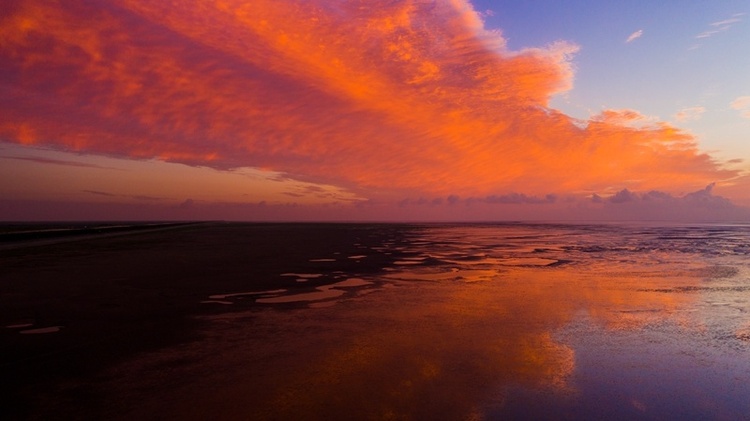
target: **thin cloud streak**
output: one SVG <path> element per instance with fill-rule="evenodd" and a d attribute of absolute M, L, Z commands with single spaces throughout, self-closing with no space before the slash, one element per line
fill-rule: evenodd
<path fill-rule="evenodd" d="M 684 108 L 675 114 L 675 119 L 680 122 L 685 122 L 690 121 L 699 120 L 706 111 L 705 107 L 699 106 L 690 107 Z"/>
<path fill-rule="evenodd" d="M 643 35 L 643 31 L 641 28 L 633 33 L 626 39 L 625 43 L 630 43 L 635 40 L 639 38 Z"/>
<path fill-rule="evenodd" d="M 7 156 L 5 157 L 0 157 L 0 158 L 34 162 L 34 163 L 45 164 L 59 165 L 77 167 L 88 168 L 92 168 L 112 170 L 122 170 L 117 168 L 102 166 L 94 164 L 78 162 L 39 157 Z"/>
<path fill-rule="evenodd" d="M 112 197 L 120 197 L 133 199 L 139 201 L 159 201 L 164 200 L 164 198 L 144 195 L 127 195 L 117 194 L 101 191 L 84 189 L 82 192 L 93 195 L 97 196 Z"/>
<path fill-rule="evenodd" d="M 561 192 L 623 188 L 684 191 L 739 175 L 721 167 L 709 155 L 699 152 L 694 136 L 665 122 L 651 121 L 633 110 L 607 110 L 583 123 L 547 106 L 551 97 L 572 88 L 572 58 L 579 48 L 567 42 L 510 52 L 500 34 L 483 30 L 481 17 L 466 1 L 376 1 L 357 5 L 344 1 L 226 1 L 219 4 L 180 0 L 169 3 L 128 0 L 105 2 L 28 0 L 10 2 L 0 28 L 0 90 L 0 138 L 23 145 L 51 145 L 69 150 L 142 159 L 150 158 L 221 169 L 253 167 L 276 171 L 296 180 L 337 185 L 366 197 L 427 194 L 446 195 L 459 191 L 468 196 L 483 197 L 521 192 L 531 197 Z"/>
<path fill-rule="evenodd" d="M 741 19 L 737 18 L 733 18 L 729 19 L 712 23 L 709 25 L 714 26 L 723 27 L 737 23 L 741 21 Z"/>
<path fill-rule="evenodd" d="M 90 190 L 81 190 L 85 193 L 91 194 L 99 196 L 114 197 L 118 196 L 118 195 L 106 192 Z"/>
<path fill-rule="evenodd" d="M 710 29 L 702 32 L 694 37 L 697 39 L 703 39 L 711 37 L 714 35 L 724 32 L 728 30 L 734 25 L 742 21 L 741 17 L 745 15 L 745 13 L 738 13 L 729 18 L 724 20 L 711 23 L 708 25 L 717 29 Z"/>

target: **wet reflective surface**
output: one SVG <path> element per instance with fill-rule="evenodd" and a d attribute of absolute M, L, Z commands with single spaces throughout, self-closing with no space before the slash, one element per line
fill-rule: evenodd
<path fill-rule="evenodd" d="M 742 419 L 750 413 L 750 231 L 745 227 L 618 227 L 606 226 L 506 225 L 498 226 L 426 226 L 412 231 L 399 245 L 385 241 L 380 250 L 366 250 L 356 257 L 364 260 L 373 252 L 394 252 L 400 256 L 380 273 L 340 289 L 334 284 L 316 292 L 279 292 L 255 298 L 258 305 L 307 301 L 309 305 L 290 307 L 268 306 L 206 317 L 205 339 L 180 350 L 169 350 L 121 367 L 136 384 L 151 368 L 179 358 L 197 361 L 173 374 L 200 377 L 200 383 L 189 383 L 173 390 L 169 401 L 150 402 L 134 414 L 197 417 L 291 419 L 365 418 L 382 419 L 599 419 L 603 418 L 640 419 Z M 184 403 L 201 401 L 197 409 Z M 357 274 L 337 274 L 343 279 Z"/>
<path fill-rule="evenodd" d="M 506 224 L 502 225 L 391 225 L 374 229 L 380 236 L 358 241 L 356 254 L 329 251 L 309 258 L 303 272 L 279 265 L 277 275 L 294 283 L 294 287 L 213 291 L 195 302 L 211 311 L 198 315 L 198 339 L 140 354 L 104 370 L 96 379 L 110 418 L 139 419 L 660 419 L 746 419 L 750 411 L 750 226 L 636 226 Z M 369 258 L 383 265 L 374 271 L 358 271 L 352 263 L 367 264 Z"/>

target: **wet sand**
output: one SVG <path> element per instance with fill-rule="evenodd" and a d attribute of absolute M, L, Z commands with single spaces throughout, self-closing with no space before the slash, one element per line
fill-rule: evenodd
<path fill-rule="evenodd" d="M 236 224 L 215 223 L 2 251 L 0 258 L 0 327 L 3 355 L 5 414 L 15 418 L 165 419 L 741 419 L 750 411 L 750 233 L 746 227 L 701 227 L 677 228 L 534 225 L 458 225 Z"/>
<path fill-rule="evenodd" d="M 332 282 L 330 275 L 308 280 L 304 285 L 281 273 L 341 270 L 362 273 L 376 273 L 391 258 L 373 256 L 366 262 L 351 260 L 328 262 L 309 262 L 313 259 L 336 254 L 353 255 L 362 249 L 355 244 L 377 241 L 389 232 L 369 225 L 241 224 L 209 223 L 155 231 L 130 231 L 129 235 L 56 238 L 54 243 L 38 243 L 29 247 L 29 238 L 23 238 L 19 248 L 10 243 L 0 253 L 0 340 L 4 378 L 2 411 L 14 416 L 53 414 L 58 410 L 96 414 L 105 403 L 97 386 L 87 382 L 104 368 L 145 351 L 195 340 L 198 321 L 191 316 L 227 311 L 220 304 L 204 303 L 210 295 L 251 290 L 284 289 L 303 292 Z M 254 300 L 233 299 L 233 311 L 254 305 Z M 59 387 L 69 381 L 76 383 L 71 389 Z"/>

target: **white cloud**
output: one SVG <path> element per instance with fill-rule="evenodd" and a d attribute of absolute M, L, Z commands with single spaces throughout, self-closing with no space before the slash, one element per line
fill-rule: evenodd
<path fill-rule="evenodd" d="M 730 108 L 740 111 L 742 117 L 750 119 L 750 96 L 741 96 L 733 100 L 730 104 Z"/>
<path fill-rule="evenodd" d="M 731 102 L 730 106 L 734 109 L 739 110 L 745 109 L 746 108 L 750 108 L 750 96 L 740 96 Z"/>
<path fill-rule="evenodd" d="M 706 111 L 705 107 L 699 106 L 695 106 L 693 107 L 688 107 L 683 109 L 679 111 L 675 114 L 675 119 L 680 122 L 684 122 L 689 121 L 696 120 L 700 119 L 701 115 Z"/>
<path fill-rule="evenodd" d="M 643 31 L 644 30 L 640 29 L 631 34 L 626 40 L 626 41 L 624 42 L 629 43 L 633 41 L 638 38 L 639 38 L 643 35 Z"/>
<path fill-rule="evenodd" d="M 741 19 L 737 18 L 732 18 L 720 21 L 711 23 L 710 25 L 719 27 L 720 26 L 728 26 L 741 21 Z"/>
<path fill-rule="evenodd" d="M 711 28 L 695 36 L 696 39 L 701 39 L 708 38 L 716 34 L 727 31 L 731 27 L 735 24 L 742 21 L 741 16 L 745 15 L 745 13 L 739 13 L 732 15 L 732 17 L 724 20 L 713 22 L 709 24 Z"/>
<path fill-rule="evenodd" d="M 695 36 L 696 39 L 708 38 L 715 34 L 719 33 L 727 29 L 722 29 L 720 30 L 712 30 L 703 32 Z"/>

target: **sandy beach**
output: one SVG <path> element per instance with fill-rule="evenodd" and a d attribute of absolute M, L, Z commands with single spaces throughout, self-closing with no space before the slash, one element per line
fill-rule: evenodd
<path fill-rule="evenodd" d="M 625 419 L 742 419 L 750 410 L 750 326 L 745 316 L 750 309 L 748 227 L 638 227 L 539 225 L 257 224 L 207 223 L 4 250 L 0 253 L 0 303 L 4 412 L 11 419 L 83 418 L 88 419 Z"/>

